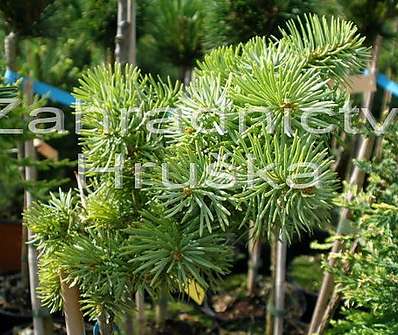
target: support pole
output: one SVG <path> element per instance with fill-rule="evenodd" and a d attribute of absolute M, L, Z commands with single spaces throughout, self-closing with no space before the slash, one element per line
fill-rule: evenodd
<path fill-rule="evenodd" d="M 250 221 L 250 227 L 248 247 L 249 258 L 248 265 L 247 285 L 248 295 L 251 296 L 255 294 L 256 282 L 259 267 L 261 258 L 261 241 L 255 237 L 254 230 L 254 222 Z"/>
<path fill-rule="evenodd" d="M 274 328 L 273 335 L 283 335 L 284 309 L 285 304 L 286 274 L 286 265 L 287 243 L 285 238 L 280 231 L 277 237 L 277 253 L 276 257 L 277 261 L 276 265 L 275 284 L 275 306 L 276 312 L 274 318 Z"/>
<path fill-rule="evenodd" d="M 136 42 L 136 1 L 134 0 L 128 0 L 128 11 L 129 33 L 129 53 L 128 62 L 133 65 L 136 65 L 136 47 L 137 49 Z"/>
<path fill-rule="evenodd" d="M 123 65 L 128 64 L 136 65 L 136 5 L 134 0 L 118 0 L 117 23 L 117 32 L 115 40 L 115 61 Z"/>
<path fill-rule="evenodd" d="M 331 299 L 334 291 L 334 280 L 333 275 L 329 272 L 325 272 L 314 312 L 308 332 L 308 335 L 317 334 L 319 333 L 321 324 L 323 319 L 330 320 L 331 316 L 330 314 L 335 309 L 327 306 L 336 300 Z M 359 149 L 356 156 L 356 160 L 369 160 L 374 146 L 374 137 L 368 137 L 366 138 L 361 138 Z M 374 76 L 377 72 L 377 66 L 382 40 L 382 36 L 377 36 L 373 46 L 373 53 L 370 68 L 370 74 Z M 350 185 L 356 185 L 359 189 L 364 185 L 365 174 L 359 167 L 355 166 L 354 167 L 349 181 Z M 341 252 L 343 247 L 343 242 L 338 238 L 334 243 L 328 261 L 328 267 L 335 267 L 335 260 L 334 255 Z M 340 213 L 340 217 L 336 233 L 337 236 L 342 235 L 344 230 L 344 226 L 346 222 L 350 217 L 350 211 L 347 209 L 342 209 Z M 372 109 L 374 95 L 373 91 L 366 94 L 364 107 L 370 114 Z M 349 202 L 352 198 L 353 194 L 348 194 L 347 199 Z"/>
<path fill-rule="evenodd" d="M 31 300 L 33 321 L 33 335 L 46 335 L 52 333 L 52 322 L 48 310 L 43 308 L 40 300 L 37 295 L 37 289 L 39 285 L 38 270 L 38 258 L 36 250 L 33 244 L 28 244 L 29 279 Z M 27 140 L 24 145 L 25 154 L 25 158 L 35 160 L 36 156 L 34 147 L 33 140 Z M 33 97 L 31 81 L 27 80 L 24 86 L 24 93 L 28 104 L 32 103 Z M 36 171 L 34 167 L 30 166 L 25 166 L 25 180 L 29 182 L 36 180 Z M 25 207 L 27 208 L 32 205 L 33 199 L 31 192 L 25 189 Z M 28 241 L 32 240 L 34 236 L 30 230 L 28 230 Z"/>
<path fill-rule="evenodd" d="M 275 284 L 276 280 L 277 248 L 277 242 L 278 234 L 274 232 L 271 241 L 271 247 L 270 245 L 271 252 L 271 264 L 270 268 L 271 272 L 271 286 L 269 295 L 267 303 L 267 307 L 265 323 L 265 335 L 273 335 L 273 327 L 275 304 Z"/>

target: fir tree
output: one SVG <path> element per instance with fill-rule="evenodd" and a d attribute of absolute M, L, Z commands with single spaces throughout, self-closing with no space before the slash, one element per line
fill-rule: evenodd
<path fill-rule="evenodd" d="M 255 235 L 283 243 L 328 221 L 337 179 L 330 167 L 331 161 L 327 134 L 310 135 L 301 122 L 307 111 L 314 111 L 307 120 L 311 127 L 317 129 L 330 125 L 340 128 L 343 116 L 337 112 L 349 98 L 341 84 L 346 81 L 348 75 L 362 69 L 368 54 L 353 24 L 339 19 L 310 16 L 296 24 L 291 21 L 279 40 L 256 38 L 237 47 L 224 47 L 209 54 L 194 73 L 190 86 L 184 92 L 177 86 L 154 79 L 129 66 L 99 67 L 87 73 L 75 93 L 81 104 L 79 108 L 83 126 L 81 141 L 85 162 L 88 194 L 76 211 L 83 228 L 59 255 L 60 267 L 67 275 L 67 280 L 80 288 L 82 308 L 91 318 L 99 320 L 103 334 L 112 333 L 112 324 L 126 307 L 132 304 L 132 293 L 139 289 L 145 289 L 155 297 L 184 290 L 192 282 L 211 289 L 215 280 L 229 271 L 232 254 L 230 239 L 236 223 L 244 227 L 249 220 L 255 221 Z M 267 122 L 270 116 L 275 131 L 270 133 Z M 275 333 L 280 333 L 282 323 L 279 316 Z M 280 254 L 279 269 L 284 269 L 284 259 Z M 283 290 L 279 289 L 279 304 L 283 299 Z M 285 125 L 286 118 L 291 120 L 291 129 Z M 150 131 L 154 121 L 158 132 Z M 38 217 L 27 216 L 28 223 Z M 253 171 L 247 163 L 253 160 Z"/>

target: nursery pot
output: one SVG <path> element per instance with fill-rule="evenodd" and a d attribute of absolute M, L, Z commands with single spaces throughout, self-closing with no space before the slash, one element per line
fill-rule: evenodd
<path fill-rule="evenodd" d="M 20 271 L 21 267 L 21 246 L 22 226 L 20 223 L 12 222 L 4 222 L 0 221 L 0 274 L 16 272 Z"/>
<path fill-rule="evenodd" d="M 23 315 L 16 311 L 2 310 L 0 310 L 0 334 L 9 334 L 13 327 L 18 326 L 28 325 L 32 322 L 32 318 L 31 315 Z"/>

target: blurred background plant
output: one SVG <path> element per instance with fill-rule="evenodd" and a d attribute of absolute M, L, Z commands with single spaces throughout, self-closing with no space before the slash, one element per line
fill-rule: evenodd
<path fill-rule="evenodd" d="M 369 183 L 366 193 L 359 193 L 354 201 L 347 203 L 343 201 L 344 205 L 351 209 L 353 213 L 352 224 L 355 228 L 353 233 L 344 238 L 344 242 L 348 245 L 358 244 L 358 251 L 354 254 L 348 251 L 338 256 L 338 266 L 330 270 L 335 274 L 338 285 L 338 289 L 343 295 L 344 302 L 343 317 L 333 322 L 331 328 L 327 334 L 353 334 L 394 334 L 398 328 L 396 297 L 398 293 L 396 282 L 398 274 L 397 270 L 398 252 L 397 242 L 398 232 L 398 221 L 397 196 L 398 180 L 395 172 L 398 166 L 398 152 L 397 147 L 398 127 L 394 125 L 389 128 L 383 139 L 383 151 L 379 157 L 374 157 L 371 162 L 356 161 L 358 165 L 369 174 Z"/>

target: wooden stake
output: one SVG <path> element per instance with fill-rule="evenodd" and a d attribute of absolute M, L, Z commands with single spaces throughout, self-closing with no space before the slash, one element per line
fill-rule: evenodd
<path fill-rule="evenodd" d="M 271 241 L 271 267 L 270 265 L 271 271 L 271 286 L 269 295 L 267 303 L 267 307 L 265 325 L 265 335 L 273 335 L 273 323 L 274 317 L 273 317 L 275 306 L 274 308 L 275 302 L 275 289 L 276 275 L 277 253 L 277 240 L 278 234 L 273 234 Z"/>
<path fill-rule="evenodd" d="M 276 258 L 277 262 L 276 264 L 275 287 L 275 306 L 276 312 L 274 318 L 274 330 L 273 335 L 283 335 L 283 329 L 285 297 L 285 293 L 286 265 L 287 243 L 281 232 L 279 232 L 279 236 L 276 236 L 277 242 L 277 253 Z"/>
<path fill-rule="evenodd" d="M 255 294 L 256 282 L 256 277 L 257 277 L 261 259 L 261 241 L 255 237 L 254 230 L 254 223 L 252 220 L 250 223 L 249 237 L 248 248 L 249 257 L 248 266 L 247 286 L 248 294 L 251 296 Z"/>
<path fill-rule="evenodd" d="M 36 250 L 33 244 L 28 244 L 28 251 L 29 277 L 32 310 L 34 335 L 46 335 L 52 333 L 52 324 L 48 309 L 43 308 L 40 300 L 37 295 L 37 289 L 39 285 L 38 270 L 38 258 Z M 26 141 L 24 146 L 25 158 L 35 160 L 36 156 L 34 147 L 33 140 Z M 24 86 L 24 94 L 28 104 L 32 104 L 33 98 L 32 85 L 31 81 L 27 80 Z M 36 180 L 36 171 L 34 167 L 30 166 L 25 166 L 25 181 L 30 182 Z M 32 205 L 33 199 L 31 192 L 25 190 L 25 203 L 26 209 Z M 32 240 L 34 236 L 32 232 L 28 229 L 28 241 Z"/>
<path fill-rule="evenodd" d="M 128 60 L 129 64 L 136 65 L 136 1 L 134 0 L 128 0 L 128 11 L 129 33 L 129 53 Z"/>
<path fill-rule="evenodd" d="M 319 333 L 321 323 L 323 318 L 330 319 L 331 315 L 326 313 L 333 312 L 333 308 L 327 308 L 334 290 L 334 280 L 332 274 L 327 271 L 324 275 L 316 306 L 314 312 L 308 332 L 308 335 L 317 334 Z M 374 138 L 363 138 L 362 137 L 356 159 L 361 160 L 369 160 L 374 146 Z M 373 54 L 370 69 L 370 74 L 376 74 L 379 54 L 382 41 L 382 36 L 377 36 L 373 46 Z M 354 166 L 349 183 L 355 185 L 360 189 L 363 185 L 365 173 L 356 166 Z M 343 243 L 339 239 L 334 242 L 328 261 L 328 267 L 335 267 L 335 259 L 332 255 L 342 252 Z M 342 208 L 336 234 L 340 236 L 343 232 L 345 223 L 350 217 L 350 211 Z M 373 104 L 374 93 L 369 91 L 366 95 L 364 108 L 366 108 L 370 114 Z M 348 194 L 348 200 L 351 200 L 352 194 Z"/>

